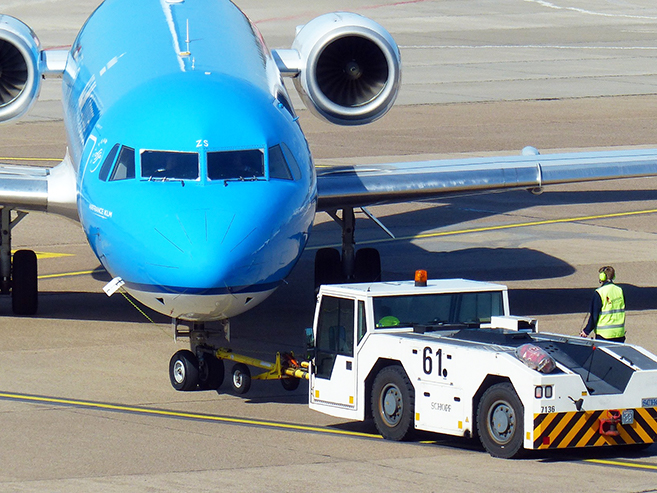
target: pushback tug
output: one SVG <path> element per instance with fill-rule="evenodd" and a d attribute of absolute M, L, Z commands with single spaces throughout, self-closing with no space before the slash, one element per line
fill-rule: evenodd
<path fill-rule="evenodd" d="M 479 439 L 493 457 L 516 458 L 528 449 L 555 449 L 625 445 L 646 446 L 657 441 L 657 356 L 638 346 L 538 332 L 535 319 L 510 316 L 507 286 L 461 279 L 427 280 L 425 271 L 419 271 L 414 281 L 324 285 L 320 287 L 314 320 L 310 362 L 283 362 L 271 367 L 255 364 L 269 370 L 258 378 L 280 378 L 286 388 L 297 388 L 287 380 L 297 377 L 309 379 L 309 408 L 334 416 L 361 421 L 372 417 L 384 439 L 407 440 L 418 430 Z M 238 360 L 233 372 L 233 387 L 240 391 L 245 374 L 250 384 L 249 361 L 222 350 L 210 350 L 213 369 L 221 364 L 217 358 Z M 171 379 L 176 386 L 176 365 L 184 370 L 185 363 L 173 356 Z"/>

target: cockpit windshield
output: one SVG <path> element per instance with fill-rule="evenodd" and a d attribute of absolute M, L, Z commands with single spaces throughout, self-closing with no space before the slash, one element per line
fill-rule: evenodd
<path fill-rule="evenodd" d="M 208 178 L 212 180 L 228 180 L 230 179 L 243 180 L 255 179 L 264 177 L 264 154 L 262 150 L 258 149 L 245 150 L 214 152 L 208 152 L 207 156 Z"/>
<path fill-rule="evenodd" d="M 197 180 L 199 177 L 199 154 L 187 152 L 153 151 L 142 151 L 141 156 L 141 176 L 148 179 L 175 180 Z"/>

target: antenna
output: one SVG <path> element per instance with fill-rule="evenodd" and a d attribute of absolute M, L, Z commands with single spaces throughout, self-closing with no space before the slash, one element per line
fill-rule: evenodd
<path fill-rule="evenodd" d="M 187 19 L 186 24 L 186 40 L 187 52 L 190 52 L 189 46 L 190 42 L 189 31 L 189 19 Z"/>
<path fill-rule="evenodd" d="M 190 49 L 189 45 L 190 45 L 189 24 L 189 19 L 187 19 L 186 24 L 186 41 L 185 39 L 186 46 L 186 51 L 182 52 L 179 53 L 179 56 L 183 57 L 187 57 L 191 55 Z"/>

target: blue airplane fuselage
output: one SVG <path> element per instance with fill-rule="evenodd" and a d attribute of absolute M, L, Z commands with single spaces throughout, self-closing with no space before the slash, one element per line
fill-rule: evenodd
<path fill-rule="evenodd" d="M 78 178 L 78 214 L 92 248 L 111 276 L 122 278 L 128 291 L 146 305 L 172 317 L 200 321 L 228 318 L 247 310 L 268 296 L 288 275 L 304 249 L 315 212 L 317 194 L 316 177 L 308 146 L 289 102 L 280 74 L 257 29 L 236 6 L 226 0 L 158 1 L 108 0 L 89 18 L 71 49 L 64 78 L 63 101 L 69 148 Z"/>

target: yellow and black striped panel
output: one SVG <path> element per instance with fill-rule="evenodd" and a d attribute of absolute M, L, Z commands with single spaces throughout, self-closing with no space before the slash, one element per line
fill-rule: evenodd
<path fill-rule="evenodd" d="M 538 414 L 534 414 L 534 449 L 547 449 L 585 447 L 646 443 L 652 443 L 657 441 L 657 408 L 640 408 L 634 410 L 634 423 L 630 425 L 616 425 L 620 435 L 614 436 L 599 434 L 600 420 L 609 418 L 608 410 Z"/>

